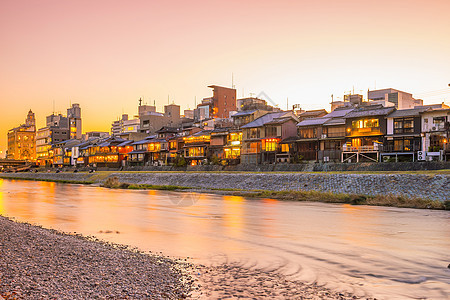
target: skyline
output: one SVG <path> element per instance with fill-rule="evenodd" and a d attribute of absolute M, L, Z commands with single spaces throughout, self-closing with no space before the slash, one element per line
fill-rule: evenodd
<path fill-rule="evenodd" d="M 323 1 L 318 3 L 283 1 L 248 1 L 244 3 L 229 0 L 225 6 L 220 1 L 153 3 L 138 1 L 124 5 L 117 1 L 69 1 L 62 3 L 56 1 L 0 3 L 0 99 L 4 108 L 0 116 L 0 150 L 6 151 L 6 131 L 22 123 L 29 109 L 36 113 L 37 127 L 44 127 L 45 117 L 52 113 L 55 100 L 55 111 L 65 112 L 70 103 L 79 103 L 82 109 L 83 131 L 99 130 L 110 131 L 111 122 L 123 113 L 135 115 L 139 98 L 152 105 L 155 99 L 159 111 L 168 99 L 185 109 L 212 95 L 208 85 L 231 86 L 232 73 L 239 97 L 264 92 L 284 110 L 287 97 L 290 105 L 298 103 L 305 109 L 329 108 L 330 96 L 341 97 L 350 90 L 366 95 L 367 89 L 393 88 L 412 93 L 414 97 L 424 99 L 425 104 L 445 102 L 450 105 L 450 61 L 447 56 L 450 51 L 450 2 L 444 0 L 427 3 L 420 1 L 379 1 L 375 4 L 364 1 Z"/>

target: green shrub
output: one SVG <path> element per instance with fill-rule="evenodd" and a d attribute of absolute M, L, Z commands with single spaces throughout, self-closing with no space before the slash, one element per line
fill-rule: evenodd
<path fill-rule="evenodd" d="M 185 159 L 182 155 L 178 155 L 174 158 L 173 162 L 173 166 L 176 167 L 184 167 L 188 164 L 187 163 Z"/>
<path fill-rule="evenodd" d="M 444 209 L 446 210 L 450 210 L 450 200 L 446 200 L 448 201 L 444 201 Z"/>

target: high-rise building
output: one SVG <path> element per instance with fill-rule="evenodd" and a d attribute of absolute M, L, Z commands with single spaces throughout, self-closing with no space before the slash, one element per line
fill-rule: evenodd
<path fill-rule="evenodd" d="M 19 126 L 8 131 L 8 153 L 7 158 L 11 159 L 22 160 L 35 160 L 36 156 L 36 135 L 35 118 L 35 114 L 30 110 L 26 118 L 25 123 Z"/>
<path fill-rule="evenodd" d="M 236 93 L 236 89 L 223 87 L 214 85 L 208 86 L 208 87 L 213 89 L 213 96 L 208 98 L 204 98 L 194 111 L 194 118 L 196 121 L 200 121 L 204 119 L 213 118 L 230 118 L 230 113 L 237 110 Z"/>
<path fill-rule="evenodd" d="M 45 165 L 52 164 L 53 161 L 51 149 L 53 144 L 62 142 L 71 139 L 75 139 L 82 140 L 82 132 L 81 109 L 79 104 L 74 104 L 69 108 L 67 110 L 67 116 L 60 114 L 52 114 L 46 117 L 46 127 L 41 128 L 37 131 L 36 140 L 36 154 L 38 165 Z"/>
<path fill-rule="evenodd" d="M 79 104 L 74 103 L 71 108 L 67 109 L 67 115 L 69 127 L 70 131 L 69 129 L 70 134 L 69 139 L 76 139 L 80 140 L 82 137 L 82 126 L 81 113 L 81 109 L 79 105 Z"/>

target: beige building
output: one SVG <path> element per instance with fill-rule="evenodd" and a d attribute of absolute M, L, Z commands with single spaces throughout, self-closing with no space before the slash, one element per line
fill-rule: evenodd
<path fill-rule="evenodd" d="M 35 115 L 31 110 L 28 113 L 25 123 L 19 126 L 8 131 L 8 152 L 7 159 L 24 160 L 30 160 L 32 161 L 36 159 L 36 145 L 35 140 L 36 136 Z"/>
<path fill-rule="evenodd" d="M 150 110 L 143 110 L 139 109 L 140 128 L 140 132 L 148 134 L 152 134 L 156 133 L 156 131 L 165 126 L 173 127 L 177 127 L 181 125 L 180 106 L 173 104 L 168 105 L 164 106 L 164 113 L 161 113 Z"/>

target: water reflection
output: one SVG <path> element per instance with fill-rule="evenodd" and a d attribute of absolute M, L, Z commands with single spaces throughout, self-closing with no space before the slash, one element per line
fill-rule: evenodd
<path fill-rule="evenodd" d="M 354 292 L 359 296 L 374 295 L 380 298 L 430 297 L 434 299 L 445 298 L 449 291 L 450 273 L 447 268 L 450 245 L 450 225 L 448 212 L 374 207 L 279 201 L 271 199 L 253 200 L 240 197 L 161 191 L 112 190 L 96 187 L 38 182 L 0 180 L 0 213 L 22 220 L 65 231 L 94 235 L 107 240 L 180 257 L 190 256 L 203 263 L 239 262 L 243 266 L 277 271 L 307 282 L 316 282 L 332 288 Z"/>

